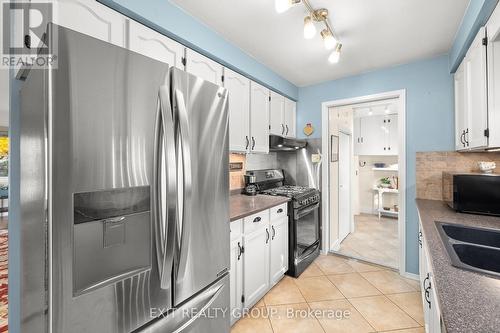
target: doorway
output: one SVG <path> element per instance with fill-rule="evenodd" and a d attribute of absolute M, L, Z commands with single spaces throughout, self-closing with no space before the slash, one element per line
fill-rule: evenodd
<path fill-rule="evenodd" d="M 324 253 L 331 252 L 400 270 L 403 274 L 405 270 L 405 230 L 404 226 L 405 216 L 404 186 L 405 182 L 405 90 L 323 103 L 323 135 L 327 135 L 327 141 L 323 136 L 323 146 L 328 155 L 328 165 L 323 172 L 323 187 L 328 190 L 323 192 L 324 245 Z"/>

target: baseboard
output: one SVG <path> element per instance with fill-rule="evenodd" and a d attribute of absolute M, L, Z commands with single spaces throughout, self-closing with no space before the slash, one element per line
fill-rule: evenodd
<path fill-rule="evenodd" d="M 404 272 L 400 274 L 402 275 L 402 276 L 406 278 L 419 281 L 420 280 L 420 276 L 417 274 L 406 272 Z"/>

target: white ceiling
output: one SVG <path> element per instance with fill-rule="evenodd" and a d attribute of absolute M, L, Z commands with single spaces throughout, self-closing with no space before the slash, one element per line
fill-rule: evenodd
<path fill-rule="evenodd" d="M 314 8 L 324 7 L 329 9 L 332 24 L 343 44 L 342 56 L 339 64 L 330 64 L 327 60 L 329 52 L 325 50 L 319 35 L 310 40 L 303 39 L 303 19 L 306 13 L 305 7 L 301 3 L 282 14 L 277 14 L 274 9 L 274 0 L 170 0 L 207 25 L 250 55 L 296 85 L 303 86 L 357 74 L 380 68 L 402 64 L 447 53 L 451 46 L 469 0 L 309 0 Z M 317 25 L 318 32 L 322 25 Z"/>

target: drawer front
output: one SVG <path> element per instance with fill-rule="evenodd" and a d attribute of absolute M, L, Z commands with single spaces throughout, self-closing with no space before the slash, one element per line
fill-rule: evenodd
<path fill-rule="evenodd" d="M 243 220 L 241 219 L 239 220 L 238 220 L 230 222 L 230 237 L 231 241 L 235 240 L 241 237 L 243 232 Z"/>
<path fill-rule="evenodd" d="M 286 203 L 270 208 L 270 220 L 273 221 L 279 219 L 279 218 L 287 216 L 287 203 Z"/>
<path fill-rule="evenodd" d="M 244 233 L 247 234 L 252 232 L 261 228 L 267 227 L 269 224 L 269 209 L 262 211 L 244 218 Z"/>

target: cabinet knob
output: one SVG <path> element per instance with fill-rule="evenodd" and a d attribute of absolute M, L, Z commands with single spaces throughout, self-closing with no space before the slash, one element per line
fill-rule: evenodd
<path fill-rule="evenodd" d="M 259 217 L 254 218 L 253 222 L 256 223 L 260 222 L 261 221 L 261 217 L 257 216 Z"/>
<path fill-rule="evenodd" d="M 283 209 L 281 208 L 280 207 L 277 211 L 278 214 L 283 212 Z"/>

